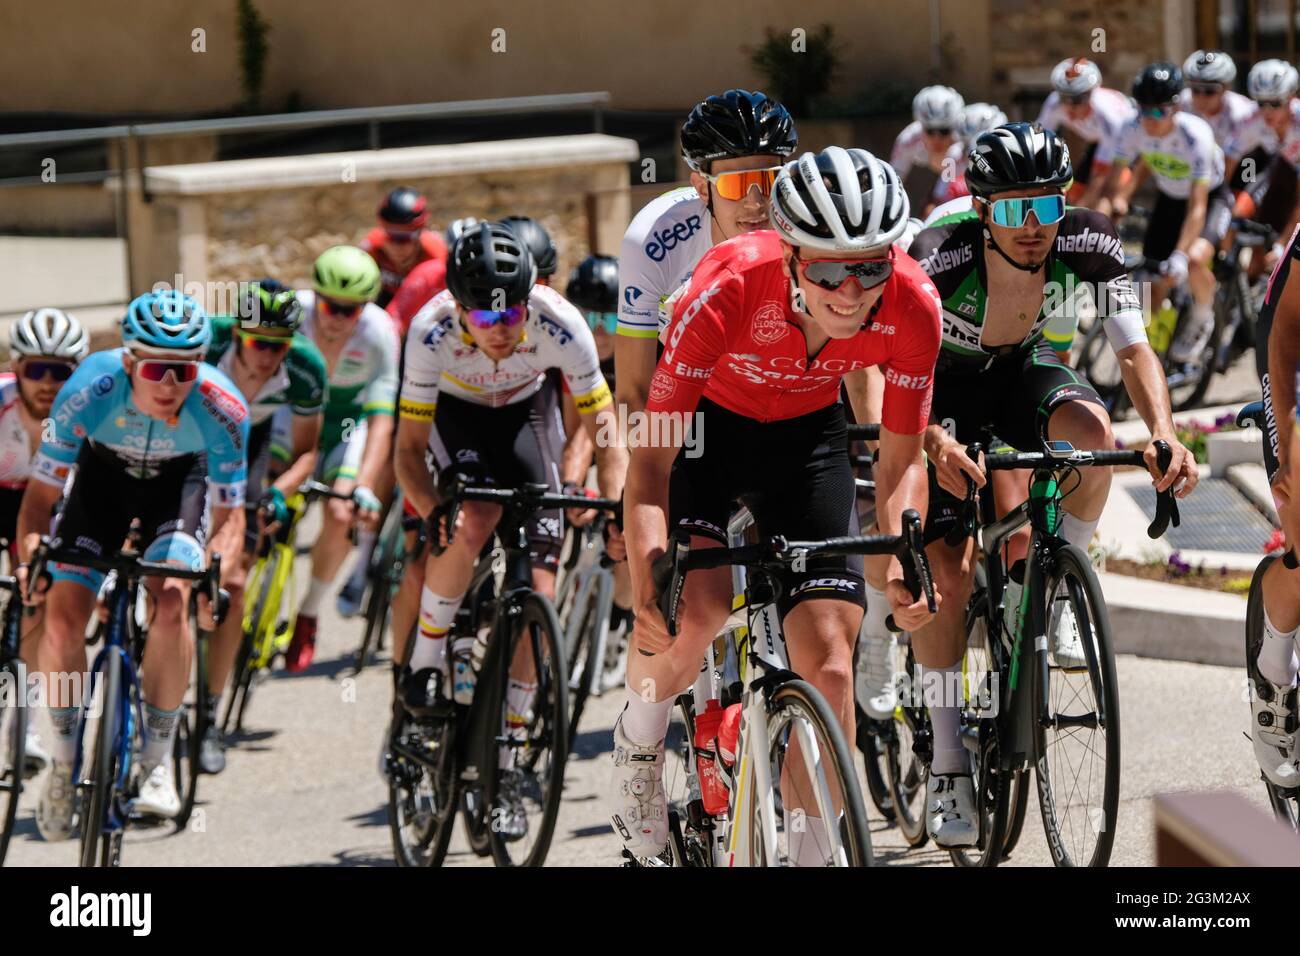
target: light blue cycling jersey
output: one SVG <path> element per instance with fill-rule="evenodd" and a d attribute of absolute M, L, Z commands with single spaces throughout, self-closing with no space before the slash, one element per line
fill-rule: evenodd
<path fill-rule="evenodd" d="M 249 429 L 249 408 L 232 380 L 213 365 L 199 364 L 199 377 L 174 418 L 165 420 L 150 417 L 137 408 L 132 397 L 130 379 L 121 362 L 124 349 L 119 348 L 90 355 L 61 388 L 49 413 L 53 428 L 47 431 L 33 466 L 33 479 L 62 487 L 86 440 L 96 447 L 109 450 L 121 463 L 125 474 L 141 479 L 157 476 L 161 463 L 187 455 L 206 454 L 212 503 L 225 508 L 243 504 L 247 471 L 246 452 Z"/>

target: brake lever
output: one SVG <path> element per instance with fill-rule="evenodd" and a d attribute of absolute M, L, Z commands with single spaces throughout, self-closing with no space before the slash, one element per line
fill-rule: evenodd
<path fill-rule="evenodd" d="M 1175 527 L 1180 526 L 1180 516 L 1172 484 L 1167 490 L 1157 493 L 1156 514 L 1148 529 L 1149 538 L 1157 539 L 1164 535 L 1170 523 Z M 1157 439 L 1154 443 L 1157 455 L 1157 465 L 1162 474 L 1167 470 L 1172 460 L 1172 448 L 1168 443 Z"/>
<path fill-rule="evenodd" d="M 944 537 L 944 543 L 950 547 L 958 547 L 971 534 L 974 518 L 974 507 L 977 488 L 971 476 L 963 474 L 967 487 L 967 493 L 964 499 L 959 523 L 949 530 Z M 967 446 L 966 451 L 967 457 L 977 465 L 984 446 L 981 442 L 975 442 Z"/>
<path fill-rule="evenodd" d="M 677 615 L 685 576 L 680 571 L 685 558 L 690 553 L 689 534 L 678 530 L 670 540 L 667 551 L 654 560 L 652 567 L 653 582 L 658 594 L 658 607 L 666 622 L 669 636 L 677 637 Z M 638 647 L 638 653 L 651 658 L 656 655 Z"/>
<path fill-rule="evenodd" d="M 904 540 L 896 554 L 902 567 L 905 585 L 915 600 L 924 593 L 928 610 L 933 614 L 937 609 L 934 592 L 932 573 L 925 553 L 920 515 L 913 509 L 908 509 L 903 515 L 901 536 Z M 900 632 L 904 629 L 896 625 L 892 613 L 886 618 L 886 627 L 892 632 Z"/>

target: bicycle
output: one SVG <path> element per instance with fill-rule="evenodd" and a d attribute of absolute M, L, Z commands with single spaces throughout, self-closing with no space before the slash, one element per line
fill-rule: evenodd
<path fill-rule="evenodd" d="M 570 507 L 615 509 L 617 501 L 551 493 L 543 483 L 510 489 L 473 487 L 458 479 L 445 498 L 446 527 L 452 530 L 462 501 L 480 501 L 503 506 L 495 535 L 501 546 L 480 556 L 448 641 L 475 637 L 476 676 L 470 703 L 455 702 L 451 717 L 412 716 L 395 695 L 385 760 L 389 784 L 389 824 L 398 865 L 439 867 L 445 858 L 457 814 L 464 810 L 471 839 L 485 841 L 497 866 L 540 866 L 544 861 L 555 829 L 569 744 L 568 685 L 560 625 L 552 602 L 533 590 L 525 523 L 538 510 Z M 530 673 L 537 685 L 527 714 L 509 714 L 506 689 L 512 674 Z M 503 804 L 517 801 L 524 818 L 523 834 L 510 833 L 511 809 Z M 414 641 L 409 641 L 402 665 L 406 667 Z"/>
<path fill-rule="evenodd" d="M 220 587 L 220 554 L 212 553 L 207 569 L 193 570 L 144 560 L 134 551 L 125 549 L 107 558 L 71 548 L 53 548 L 44 536 L 31 562 L 31 581 L 44 577 L 49 561 L 81 566 L 115 575 L 115 579 L 108 589 L 109 620 L 101 629 L 105 638 L 91 668 L 92 681 L 84 690 L 72 774 L 77 783 L 81 825 L 80 865 L 120 866 L 123 833 L 133 816 L 128 793 L 135 748 L 143 727 L 143 702 L 138 670 L 145 636 L 134 615 L 142 580 L 148 577 L 172 578 L 205 584 L 215 622 L 221 622 L 230 595 Z M 88 776 L 83 777 L 85 733 L 93 688 L 98 683 L 99 711 Z M 189 617 L 198 648 L 197 605 L 198 589 L 190 594 Z M 197 778 L 197 760 L 191 759 L 188 797 L 191 807 Z M 198 690 L 201 695 L 204 682 L 198 681 Z"/>
<path fill-rule="evenodd" d="M 1046 451 L 984 455 L 984 471 L 1033 469 L 1028 499 L 1000 520 L 994 517 L 992 495 L 979 495 L 970 481 L 961 521 L 945 540 L 953 546 L 968 536 L 975 536 L 981 573 L 965 610 L 968 652 L 962 678 L 962 740 L 971 757 L 979 828 L 974 847 L 949 849 L 954 865 L 996 867 L 1008 851 L 1008 837 L 1017 836 L 1024 813 L 1017 807 L 1028 795 L 1028 768 L 1033 767 L 1044 829 L 1055 866 L 1107 866 L 1113 843 L 1119 801 L 1120 713 L 1113 644 L 1104 598 L 1087 553 L 1057 537 L 1062 500 L 1073 490 L 1061 486 L 1083 466 L 1145 465 L 1141 451 L 1079 451 L 1065 442 L 1050 442 Z M 932 748 L 928 714 L 920 695 L 904 693 L 894 720 L 899 739 L 891 772 L 898 818 L 906 835 L 924 834 L 923 810 Z M 1088 740 L 1083 756 L 1104 754 L 1105 768 L 1096 778 L 1089 772 L 1061 788 L 1055 783 L 1072 765 L 1063 755 L 1076 742 L 1076 731 L 1104 734 L 1100 747 Z M 1078 629 L 1086 666 L 1059 666 L 1049 658 L 1050 636 L 1069 624 L 1069 614 Z M 1148 536 L 1158 539 L 1170 523 L 1180 523 L 1173 489 L 1160 493 Z M 1003 544 L 1026 523 L 1032 527 L 1027 561 L 1006 568 L 1000 554 Z M 1022 599 L 1011 626 L 1006 623 L 1005 587 L 1013 577 L 1023 577 Z M 1090 793 L 1095 778 L 1101 780 L 1100 806 L 1077 807 L 1069 802 L 1081 786 Z M 1165 442 L 1156 442 L 1159 467 L 1167 468 L 1173 453 Z M 916 663 L 909 647 L 906 665 L 908 687 L 915 687 Z M 1081 852 L 1076 833 L 1085 841 L 1089 831 L 1097 838 L 1090 853 Z M 984 444 L 974 442 L 967 451 L 977 461 Z"/>
<path fill-rule="evenodd" d="M 259 555 L 247 577 L 242 624 L 242 639 L 235 663 L 231 690 L 220 724 L 222 734 L 242 732 L 244 719 L 254 688 L 269 672 L 274 660 L 285 652 L 291 639 L 296 603 L 296 582 L 294 572 L 298 523 L 310 503 L 319 498 L 351 499 L 352 495 L 335 492 L 332 486 L 308 479 L 286 501 L 290 516 L 288 523 L 273 535 L 260 532 L 255 549 Z M 255 521 L 258 516 L 270 521 L 268 510 L 251 509 Z"/>
<path fill-rule="evenodd" d="M 0 577 L 0 589 L 9 592 L 0 629 L 0 829 L 0 866 L 4 862 L 12 834 L 18 806 L 25 782 L 32 774 L 26 763 L 26 737 L 29 715 L 26 680 L 26 667 L 19 655 L 23 607 L 16 579 L 10 576 Z"/>
<path fill-rule="evenodd" d="M 624 849 L 627 866 L 773 866 L 789 860 L 789 838 L 780 808 L 798 795 L 807 815 L 838 822 L 827 827 L 822 856 L 833 866 L 867 866 L 873 863 L 869 827 L 853 760 L 837 716 L 817 689 L 789 669 L 780 619 L 775 607 L 781 573 L 815 556 L 893 554 L 902 562 L 906 580 L 915 595 L 924 594 L 932 612 L 935 607 L 933 584 L 922 546 L 920 515 L 909 509 L 900 535 L 850 536 L 798 543 L 776 535 L 759 544 L 691 550 L 687 534 L 674 534 L 668 552 L 656 561 L 655 577 L 669 634 L 674 634 L 685 574 L 698 568 L 744 567 L 744 626 L 724 628 L 740 666 L 739 680 L 722 689 L 717 654 L 708 655 L 694 686 L 675 701 L 685 730 L 682 746 L 683 778 L 669 786 L 669 843 L 663 855 L 643 862 Z M 738 707 L 738 729 L 731 762 L 726 760 L 718 738 L 696 740 L 699 715 Z M 782 785 L 783 771 L 797 756 L 812 794 L 781 794 L 782 787 L 797 786 L 792 772 Z M 716 773 L 726 790 L 726 799 L 706 808 L 703 781 Z"/>
<path fill-rule="evenodd" d="M 570 740 L 575 734 L 589 695 L 600 696 L 617 681 L 613 680 L 624 648 L 609 646 L 609 623 L 613 600 L 613 562 L 604 552 L 602 544 L 604 518 L 599 518 L 582 528 L 570 527 L 569 532 L 569 551 L 557 581 L 555 606 L 564 631 L 564 655 L 569 667 L 570 715 Z"/>
<path fill-rule="evenodd" d="M 1217 283 L 1214 304 L 1216 315 L 1216 335 L 1212 340 L 1215 350 L 1213 373 L 1224 373 L 1242 354 L 1255 347 L 1257 320 L 1266 290 L 1268 274 L 1264 273 L 1252 282 L 1247 266 L 1242 262 L 1245 249 L 1269 249 L 1278 239 L 1278 232 L 1268 224 L 1234 217 L 1231 227 L 1232 241 L 1228 249 L 1218 251 L 1214 265 L 1214 272 Z M 1194 399 L 1198 404 L 1203 394 Z"/>
<path fill-rule="evenodd" d="M 365 628 L 353 671 L 354 676 L 363 670 L 374 651 L 381 650 L 385 643 L 385 631 L 392 601 L 400 587 L 404 571 L 406 556 L 404 545 L 405 532 L 409 529 L 409 516 L 404 514 L 401 493 L 397 490 L 389 507 L 371 555 L 366 574 L 366 597 Z"/>

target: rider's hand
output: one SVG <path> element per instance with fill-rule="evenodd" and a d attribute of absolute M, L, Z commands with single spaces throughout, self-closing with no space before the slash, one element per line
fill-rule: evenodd
<path fill-rule="evenodd" d="M 216 630 L 218 626 L 213 617 L 211 604 L 206 589 L 199 591 L 197 595 L 198 625 L 200 629 L 211 632 Z"/>
<path fill-rule="evenodd" d="M 436 528 L 440 549 L 446 549 L 450 544 L 450 538 L 448 534 L 447 520 L 450 510 L 446 505 L 438 505 L 432 512 L 429 519 L 430 524 Z M 464 521 L 463 511 L 457 509 L 455 526 L 452 530 L 453 534 L 462 528 Z"/>
<path fill-rule="evenodd" d="M 29 594 L 28 588 L 30 567 L 26 562 L 17 566 L 15 570 L 15 577 L 19 585 L 23 603 L 27 606 L 38 606 L 44 603 L 45 595 L 45 588 L 43 584 L 33 588 Z"/>
<path fill-rule="evenodd" d="M 260 529 L 264 534 L 273 535 L 283 525 L 289 521 L 289 511 L 283 492 L 278 488 L 272 485 L 262 497 L 258 507 L 257 514 L 260 524 Z"/>
<path fill-rule="evenodd" d="M 1110 214 L 1112 219 L 1119 219 L 1129 214 L 1129 203 L 1127 199 L 1122 197 L 1116 197 L 1109 200 Z"/>
<path fill-rule="evenodd" d="M 636 609 L 630 646 L 640 652 L 651 655 L 665 652 L 673 646 L 674 638 L 668 634 L 667 624 L 658 606 L 658 596 L 656 595 Z M 679 599 L 678 606 L 679 619 L 685 602 Z"/>
<path fill-rule="evenodd" d="M 586 508 L 569 508 L 565 510 L 566 519 L 569 524 L 575 527 L 582 527 L 591 523 L 597 516 L 598 512 L 594 509 Z M 572 482 L 565 482 L 561 492 L 566 496 L 575 496 L 595 497 L 595 493 L 590 489 Z"/>
<path fill-rule="evenodd" d="M 1164 262 L 1161 267 L 1161 273 L 1176 285 L 1180 285 L 1187 280 L 1189 263 L 1186 253 L 1180 250 L 1174 250 Z"/>
<path fill-rule="evenodd" d="M 621 529 L 611 522 L 605 525 L 605 547 L 606 553 L 612 561 L 617 562 L 625 561 L 627 554 L 625 537 Z"/>
<path fill-rule="evenodd" d="M 903 630 L 914 631 L 929 623 L 933 615 L 929 610 L 924 594 L 915 599 L 901 578 L 892 578 L 887 581 L 884 593 L 889 601 L 894 623 Z M 941 604 L 941 597 L 936 590 L 935 596 L 936 608 Z"/>
<path fill-rule="evenodd" d="M 980 463 L 973 462 L 967 454 L 965 448 L 942 429 L 936 427 L 928 430 L 927 437 L 931 438 L 935 432 L 943 436 L 927 442 L 927 454 L 934 465 L 938 482 L 941 488 L 958 498 L 964 499 L 967 494 L 967 478 L 974 482 L 976 488 L 982 488 L 987 482 Z"/>
<path fill-rule="evenodd" d="M 1173 436 L 1163 436 L 1173 452 L 1169 468 L 1162 474 L 1157 463 L 1157 454 L 1153 439 L 1144 449 L 1144 460 L 1154 480 L 1153 484 L 1158 492 L 1166 491 L 1172 485 L 1177 498 L 1185 498 L 1195 487 L 1199 479 L 1199 470 L 1191 451 Z"/>
<path fill-rule="evenodd" d="M 372 490 L 365 486 L 359 485 L 354 488 L 352 495 L 352 501 L 355 505 L 355 516 L 358 523 L 366 530 L 375 530 L 378 526 L 379 519 L 382 509 L 382 503 Z"/>

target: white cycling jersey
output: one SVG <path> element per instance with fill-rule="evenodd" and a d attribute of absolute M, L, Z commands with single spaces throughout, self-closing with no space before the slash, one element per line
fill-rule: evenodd
<path fill-rule="evenodd" d="M 1194 109 L 1194 99 L 1190 89 L 1183 89 L 1179 95 L 1178 102 L 1180 109 L 1204 120 L 1209 124 L 1214 134 L 1216 141 L 1230 158 L 1239 159 L 1241 154 L 1234 154 L 1229 151 L 1230 145 L 1240 137 L 1244 128 L 1258 112 L 1258 105 L 1248 97 L 1232 91 L 1226 91 L 1221 109 L 1213 116 L 1200 113 Z"/>
<path fill-rule="evenodd" d="M 619 259 L 620 298 L 617 334 L 638 338 L 656 338 L 667 321 L 661 317 L 661 304 L 691 276 L 697 263 L 713 245 L 711 215 L 693 187 L 683 187 L 661 195 L 645 206 L 632 221 L 624 236 Z"/>
<path fill-rule="evenodd" d="M 1290 121 L 1280 147 L 1276 132 L 1265 121 L 1262 113 L 1258 112 L 1243 125 L 1238 135 L 1224 150 L 1230 157 L 1239 158 L 1261 146 L 1271 154 L 1279 153 L 1288 161 L 1300 169 L 1300 98 L 1292 98 L 1290 105 Z"/>
<path fill-rule="evenodd" d="M 1213 131 L 1205 121 L 1189 113 L 1178 111 L 1173 116 L 1174 125 L 1166 136 L 1156 137 L 1145 133 L 1139 119 L 1135 117 L 1124 127 L 1117 145 L 1114 160 L 1115 165 L 1128 165 L 1140 157 L 1150 170 L 1161 192 L 1173 199 L 1187 199 L 1194 183 L 1206 182 L 1212 191 L 1224 181 L 1224 152 L 1215 141 Z"/>
<path fill-rule="evenodd" d="M 0 375 L 0 488 L 19 489 L 25 486 L 32 473 L 33 451 L 29 444 L 29 438 L 21 420 L 20 411 L 21 398 L 16 377 L 8 372 Z"/>
<path fill-rule="evenodd" d="M 1089 144 L 1097 144 L 1097 150 L 1092 161 L 1099 163 L 1111 163 L 1120 133 L 1126 124 L 1138 114 L 1131 100 L 1121 92 L 1110 88 L 1098 87 L 1092 91 L 1089 103 L 1092 112 L 1084 119 L 1076 122 L 1067 116 L 1059 94 L 1054 90 L 1045 100 L 1037 120 L 1038 125 L 1056 132 L 1065 127 Z"/>
<path fill-rule="evenodd" d="M 931 169 L 931 162 L 929 152 L 925 145 L 924 128 L 920 122 L 913 120 L 896 137 L 890 156 L 890 164 L 896 171 L 900 178 L 905 178 L 913 166 L 925 169 Z"/>
<path fill-rule="evenodd" d="M 530 293 L 523 336 L 512 354 L 497 362 L 483 354 L 460 324 L 457 305 L 450 291 L 439 293 L 415 315 L 408 333 L 404 372 L 399 405 L 401 418 L 434 420 L 438 394 L 445 393 L 475 404 L 496 408 L 524 401 L 536 394 L 544 383 L 546 370 L 560 369 L 580 413 L 591 414 L 611 404 L 610 390 L 602 373 L 594 338 L 583 315 L 554 289 L 536 285 Z"/>

